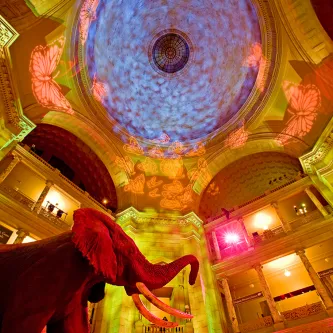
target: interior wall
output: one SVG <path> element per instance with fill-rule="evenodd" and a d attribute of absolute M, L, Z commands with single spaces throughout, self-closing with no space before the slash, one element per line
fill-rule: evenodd
<path fill-rule="evenodd" d="M 25 195 L 35 201 L 37 200 L 43 190 L 45 186 L 45 180 L 39 176 L 33 171 L 24 164 L 22 163 L 18 163 L 11 172 L 6 178 L 3 183 L 14 189 L 16 188 Z"/>
<path fill-rule="evenodd" d="M 293 207 L 295 204 L 298 208 L 299 207 L 304 203 L 306 204 L 306 208 L 309 213 L 317 209 L 316 207 L 309 197 L 305 192 L 301 192 L 301 193 L 296 194 L 293 196 L 283 200 L 279 201 L 279 209 L 283 218 L 288 221 L 290 221 L 294 220 L 298 218 Z"/>

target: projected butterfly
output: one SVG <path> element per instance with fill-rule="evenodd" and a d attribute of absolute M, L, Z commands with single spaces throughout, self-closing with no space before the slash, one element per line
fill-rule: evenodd
<path fill-rule="evenodd" d="M 70 114 L 74 114 L 70 104 L 62 93 L 60 86 L 56 83 L 55 79 L 58 74 L 52 76 L 60 60 L 64 48 L 65 38 L 63 37 L 44 47 L 40 45 L 35 47 L 32 52 L 30 60 L 29 70 L 32 76 L 32 90 L 35 97 L 39 104 L 47 108 L 66 112 Z"/>
<path fill-rule="evenodd" d="M 95 20 L 96 18 L 96 11 L 99 4 L 99 0 L 86 0 L 82 6 L 81 8 L 80 15 L 80 23 L 79 27 L 80 37 L 81 43 L 84 45 L 86 41 L 88 36 L 88 32 L 91 22 Z"/>
<path fill-rule="evenodd" d="M 249 56 L 244 60 L 243 65 L 243 66 L 253 68 L 257 68 L 259 69 L 257 78 L 256 85 L 259 91 L 263 92 L 264 90 L 266 81 L 265 76 L 265 72 L 267 67 L 268 67 L 269 62 L 264 56 L 262 51 L 262 47 L 260 43 L 254 43 L 251 48 Z"/>
<path fill-rule="evenodd" d="M 105 99 L 107 95 L 107 91 L 106 86 L 105 84 L 101 82 L 96 79 L 96 76 L 94 76 L 92 88 L 91 89 L 94 97 L 100 104 Z"/>
<path fill-rule="evenodd" d="M 314 85 L 310 84 L 305 86 L 303 85 L 297 85 L 291 82 L 285 81 L 282 86 L 287 99 L 289 103 L 287 110 L 292 116 L 286 124 L 286 126 L 276 140 L 283 144 L 290 140 L 293 137 L 304 137 L 311 130 L 317 115 L 317 112 L 321 105 L 321 97 L 319 89 Z"/>
<path fill-rule="evenodd" d="M 248 67 L 259 67 L 262 59 L 263 58 L 262 47 L 260 43 L 254 43 L 251 47 L 250 53 L 243 63 L 243 66 Z"/>

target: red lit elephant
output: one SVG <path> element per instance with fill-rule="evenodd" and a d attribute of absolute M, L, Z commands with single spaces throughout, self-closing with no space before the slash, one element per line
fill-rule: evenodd
<path fill-rule="evenodd" d="M 194 284 L 198 272 L 199 266 L 197 259 L 191 255 L 184 256 L 167 265 L 154 265 L 147 261 L 130 237 L 125 234 L 121 227 L 104 214 L 93 209 L 86 208 L 75 211 L 74 216 L 74 224 L 72 230 L 51 238 L 27 244 L 7 245 L 0 245 L 0 333 L 40 333 L 46 325 L 48 333 L 88 333 L 87 301 L 97 302 L 103 299 L 105 283 L 121 286 L 125 287 L 127 294 L 132 296 L 135 303 L 143 315 L 158 326 L 173 327 L 178 324 L 160 320 L 147 311 L 141 302 L 138 294 L 142 293 L 149 300 L 163 310 L 176 316 L 186 318 L 188 315 L 167 306 L 154 297 L 149 290 L 160 288 L 165 285 L 172 279 L 187 265 L 191 264 L 191 271 L 189 279 L 190 284 Z"/>

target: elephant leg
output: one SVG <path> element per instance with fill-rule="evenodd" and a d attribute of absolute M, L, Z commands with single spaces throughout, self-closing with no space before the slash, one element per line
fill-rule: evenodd
<path fill-rule="evenodd" d="M 0 328 L 0 333 L 20 333 L 24 332 L 35 333 L 41 333 L 47 322 L 50 316 L 49 314 L 41 313 L 35 315 L 29 316 L 22 314 L 17 314 L 13 317 L 13 312 L 7 310 L 3 317 L 2 324 Z"/>
<path fill-rule="evenodd" d="M 76 309 L 69 315 L 61 320 L 56 321 L 58 322 L 51 323 L 47 325 L 47 333 L 89 333 L 89 329 L 88 318 L 87 308 L 80 305 L 78 305 Z"/>

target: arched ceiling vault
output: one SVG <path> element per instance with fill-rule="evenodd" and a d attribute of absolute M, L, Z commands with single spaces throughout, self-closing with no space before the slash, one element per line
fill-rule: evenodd
<path fill-rule="evenodd" d="M 129 179 L 129 175 L 117 166 L 114 162 L 115 156 L 122 156 L 122 152 L 115 146 L 114 142 L 110 141 L 90 120 L 78 114 L 74 117 L 64 113 L 52 111 L 47 113 L 40 123 L 43 124 L 47 124 L 59 127 L 73 134 L 85 143 L 89 148 L 93 150 L 105 166 L 109 173 L 115 186 L 118 199 L 118 209 L 121 209 L 128 206 L 128 205 L 131 200 L 130 196 L 121 196 L 118 192 L 120 187 L 121 187 L 128 183 Z"/>
<path fill-rule="evenodd" d="M 97 156 L 85 143 L 69 132 L 56 126 L 43 124 L 40 124 L 25 138 L 24 143 L 30 146 L 34 145 L 35 149 L 45 160 L 58 169 L 68 178 L 84 189 L 94 198 L 100 202 L 107 199 L 106 206 L 113 210 L 117 210 L 117 199 L 115 187 L 109 174 L 106 168 Z"/>

